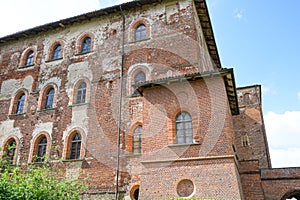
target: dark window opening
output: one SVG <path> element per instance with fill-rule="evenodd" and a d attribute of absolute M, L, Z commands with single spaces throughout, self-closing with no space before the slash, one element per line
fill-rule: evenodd
<path fill-rule="evenodd" d="M 13 140 L 10 142 L 9 143 L 6 148 L 7 148 L 6 155 L 6 159 L 10 165 L 13 165 L 14 164 L 14 160 L 16 149 L 16 142 L 17 141 Z"/>
<path fill-rule="evenodd" d="M 141 144 L 142 130 L 142 126 L 139 126 L 135 128 L 133 135 L 133 153 L 138 154 L 142 153 L 141 152 Z"/>
<path fill-rule="evenodd" d="M 242 143 L 243 147 L 245 147 L 249 146 L 249 139 L 247 135 L 243 135 L 242 138 Z"/>
<path fill-rule="evenodd" d="M 46 97 L 45 109 L 49 109 L 53 108 L 54 96 L 55 90 L 52 88 L 47 92 Z"/>
<path fill-rule="evenodd" d="M 176 143 L 179 144 L 188 144 L 193 143 L 193 139 L 192 124 L 192 119 L 189 113 L 187 112 L 181 112 L 176 118 Z"/>
<path fill-rule="evenodd" d="M 137 84 L 145 81 L 146 80 L 146 76 L 144 72 L 141 71 L 135 75 L 134 78 L 134 84 Z M 139 93 L 136 89 L 133 93 L 134 97 L 135 96 L 139 95 Z"/>
<path fill-rule="evenodd" d="M 143 24 L 142 24 L 138 26 L 135 31 L 135 40 L 138 41 L 146 39 L 146 26 Z"/>
<path fill-rule="evenodd" d="M 33 51 L 30 51 L 27 56 L 26 59 L 25 67 L 26 66 L 33 65 L 34 53 Z"/>
<path fill-rule="evenodd" d="M 89 37 L 85 38 L 82 44 L 81 54 L 82 53 L 90 52 L 91 48 L 91 39 L 92 38 Z"/>
<path fill-rule="evenodd" d="M 71 144 L 70 155 L 70 159 L 78 159 L 80 158 L 81 142 L 81 135 L 78 133 L 76 133 L 72 139 Z"/>
<path fill-rule="evenodd" d="M 134 192 L 133 196 L 134 200 L 138 200 L 139 196 L 139 189 L 136 189 Z"/>
<path fill-rule="evenodd" d="M 47 144 L 47 138 L 45 137 L 43 137 L 38 144 L 37 157 L 35 161 L 38 162 L 43 162 L 45 159 Z"/>
<path fill-rule="evenodd" d="M 25 104 L 25 101 L 26 95 L 23 93 L 19 98 L 17 103 L 16 114 L 20 114 L 23 113 L 24 108 Z"/>
<path fill-rule="evenodd" d="M 86 97 L 86 83 L 84 82 L 82 83 L 81 83 L 77 89 L 76 102 L 76 104 L 85 103 Z"/>
<path fill-rule="evenodd" d="M 52 55 L 52 60 L 58 59 L 61 58 L 61 45 L 57 45 L 54 49 Z"/>

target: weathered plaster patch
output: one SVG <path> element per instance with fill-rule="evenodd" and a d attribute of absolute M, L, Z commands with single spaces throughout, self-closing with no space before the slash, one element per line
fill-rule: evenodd
<path fill-rule="evenodd" d="M 53 77 L 44 82 L 39 85 L 39 90 L 41 90 L 46 86 L 49 84 L 53 84 L 53 83 L 58 87 L 56 88 L 60 88 L 61 84 L 61 79 L 57 77 Z"/>
<path fill-rule="evenodd" d="M 77 128 L 81 128 L 86 136 L 88 135 L 88 119 L 89 119 L 87 115 L 87 109 L 88 105 L 80 105 L 78 106 L 73 106 L 72 109 L 72 119 L 71 123 L 66 129 L 63 134 L 63 139 L 64 141 L 66 137 L 70 132 L 71 130 Z"/>
<path fill-rule="evenodd" d="M 6 100 L 11 98 L 17 91 L 18 90 L 22 88 L 26 89 L 29 93 L 31 92 L 32 88 L 32 87 L 34 80 L 32 76 L 28 76 L 23 79 L 24 80 L 11 79 L 4 81 L 3 81 L 1 89 L 0 98 L 0 100 Z"/>
<path fill-rule="evenodd" d="M 93 74 L 89 67 L 89 63 L 87 62 L 84 62 L 80 63 L 76 63 L 69 66 L 68 71 L 68 82 L 66 85 L 66 90 L 68 94 L 68 95 L 70 99 L 72 94 L 71 91 L 72 89 L 74 84 L 79 80 L 83 78 L 87 78 L 88 79 L 92 82 L 93 78 Z"/>
<path fill-rule="evenodd" d="M 50 136 L 51 139 L 52 137 L 52 132 L 53 126 L 53 122 L 46 122 L 48 123 L 44 123 L 38 124 L 36 125 L 34 130 L 32 134 L 33 137 L 31 138 L 34 138 L 39 134 L 42 132 L 47 132 Z"/>
<path fill-rule="evenodd" d="M 2 143 L 8 138 L 11 136 L 15 136 L 19 138 L 19 140 L 22 136 L 20 129 L 18 127 L 14 127 L 14 120 L 5 120 L 7 121 L 2 121 L 0 124 L 0 138 L 1 146 L 5 145 Z"/>

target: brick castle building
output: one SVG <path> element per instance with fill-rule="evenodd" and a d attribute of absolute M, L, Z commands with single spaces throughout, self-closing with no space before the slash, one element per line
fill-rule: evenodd
<path fill-rule="evenodd" d="M 205 0 L 137 0 L 128 3 L 103 9 L 40 26 L 0 38 L 0 143 L 4 152 L 12 165 L 47 162 L 64 170 L 67 177 L 85 179 L 89 189 L 83 197 L 97 199 L 113 199 L 117 197 L 128 199 L 161 199 L 185 197 L 224 199 L 247 199 L 251 200 L 300 198 L 300 168 L 288 168 L 272 169 L 262 112 L 261 97 L 261 87 L 257 85 L 240 88 L 236 88 L 233 69 L 222 68 Z"/>

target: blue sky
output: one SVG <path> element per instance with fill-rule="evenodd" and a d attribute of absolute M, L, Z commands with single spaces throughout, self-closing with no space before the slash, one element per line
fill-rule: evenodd
<path fill-rule="evenodd" d="M 300 0 L 289 0 L 285 1 L 273 0 L 207 0 L 208 6 L 219 53 L 223 67 L 234 68 L 237 87 L 257 84 L 261 84 L 263 88 L 263 109 L 273 167 L 300 166 L 300 81 L 298 73 L 300 52 Z M 46 1 L 36 0 L 12 0 L 1 2 L 0 13 L 0 37 L 33 27 L 113 5 L 126 2 L 126 0 L 57 0 Z"/>
<path fill-rule="evenodd" d="M 299 79 L 297 71 L 300 66 L 299 56 L 300 48 L 300 41 L 299 37 L 300 33 L 300 15 L 299 11 L 300 7 L 300 2 L 297 0 L 289 0 L 283 3 L 278 0 L 269 0 L 265 1 L 257 0 L 246 1 L 238 0 L 208 0 L 209 9 L 211 18 L 220 56 L 222 61 L 223 67 L 234 67 L 236 80 L 238 86 L 242 86 L 252 84 L 262 84 L 264 89 L 263 98 L 263 104 L 265 112 L 273 111 L 277 113 L 283 113 L 286 111 L 300 110 L 300 100 L 298 94 L 300 92 Z"/>

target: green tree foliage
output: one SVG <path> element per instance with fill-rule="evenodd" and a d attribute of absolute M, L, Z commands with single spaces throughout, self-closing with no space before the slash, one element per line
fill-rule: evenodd
<path fill-rule="evenodd" d="M 72 200 L 79 199 L 79 196 L 86 188 L 82 181 L 78 180 L 74 180 L 65 178 L 58 178 L 58 171 L 51 168 L 47 166 L 37 167 L 29 167 L 24 170 L 18 167 L 14 167 L 7 165 L 5 159 L 0 159 L 0 200 L 55 200 Z"/>

